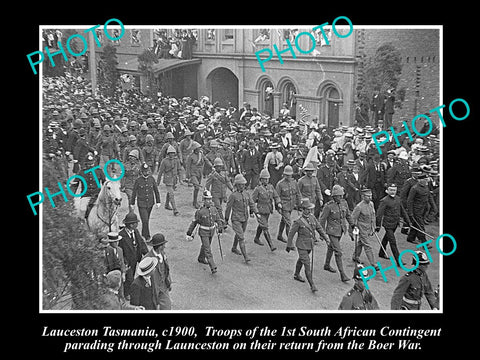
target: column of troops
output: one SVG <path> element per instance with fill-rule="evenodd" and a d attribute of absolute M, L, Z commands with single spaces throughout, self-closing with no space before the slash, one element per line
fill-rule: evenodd
<path fill-rule="evenodd" d="M 262 236 L 272 252 L 276 250 L 275 240 L 286 244 L 286 251 L 297 250 L 298 256 L 293 276 L 296 281 L 305 282 L 301 274 L 302 269 L 313 293 L 318 290 L 312 278 L 313 252 L 319 239 L 326 242 L 327 250 L 323 267 L 326 271 L 339 273 L 341 281 L 351 280 L 344 270 L 341 240 L 344 234 L 355 240 L 355 250 L 351 259 L 357 263 L 354 274 L 355 286 L 342 301 L 340 308 L 378 308 L 371 293 L 364 288 L 359 273 L 363 269 L 359 258 L 363 249 L 369 265 L 377 266 L 371 240 L 383 226 L 385 231 L 377 257 L 388 258 L 386 249 L 389 244 L 395 261 L 399 262 L 395 234 L 398 227 L 408 234 L 406 241 L 417 244 L 425 241 L 425 224 L 437 221 L 439 214 L 439 142 L 435 134 L 409 141 L 407 137 L 401 137 L 401 146 L 391 142 L 384 145 L 380 156 L 372 140 L 372 134 L 380 130 L 370 125 L 330 128 L 316 119 L 299 119 L 284 109 L 278 117 L 265 116 L 245 102 L 239 110 L 233 105 L 223 108 L 204 97 L 197 99 L 186 97 L 179 99 L 170 96 L 146 97 L 137 90 L 120 91 L 112 98 L 92 94 L 86 80 L 66 75 L 59 78 L 43 78 L 43 148 L 45 161 L 53 161 L 61 177 L 114 158 L 121 160 L 125 169 L 120 188 L 127 196 L 130 212 L 124 220 L 123 234 L 110 234 L 112 244 L 118 241 L 126 255 L 126 239 L 133 241 L 136 253 L 131 255 L 129 278 L 122 281 L 124 294 L 130 297 L 131 303 L 148 308 L 170 309 L 168 294 L 170 285 L 168 265 L 163 247 L 167 240 L 161 233 L 151 237 L 148 224 L 152 205 L 161 203 L 158 188 L 162 180 L 167 190 L 164 207 L 176 216 L 180 214 L 174 194 L 180 184 L 192 190 L 192 206 L 195 210 L 194 218 L 186 233 L 188 241 L 198 232 L 202 245 L 197 261 L 208 265 L 213 273 L 218 272 L 210 247 L 212 239 L 230 226 L 234 233 L 231 252 L 242 257 L 247 264 L 251 261 L 246 250 L 245 233 L 249 217 L 258 219 L 253 243 L 263 247 Z M 424 253 L 419 252 L 420 266 L 402 279 L 392 299 L 392 309 L 420 308 L 420 298 L 425 294 L 432 309 L 439 306 L 425 271 L 428 261 Z M 163 284 L 148 307 L 138 303 L 139 294 L 131 289 L 147 287 L 153 279 L 144 271 L 159 268 L 160 263 L 162 268 L 157 277 Z M 281 217 L 278 229 L 270 229 L 269 218 L 276 210 Z M 139 223 L 133 210 L 137 203 L 142 224 L 141 234 L 134 225 L 130 232 L 128 224 Z M 146 282 L 134 285 L 133 270 L 145 275 Z M 147 253 L 145 241 L 154 247 L 153 262 L 144 258 Z M 84 195 L 94 200 L 100 189 L 90 186 L 91 191 Z M 421 293 L 416 292 L 415 281 L 422 283 Z M 294 210 L 301 214 L 296 220 L 291 219 Z M 117 273 L 110 282 L 116 285 Z M 332 256 L 335 260 L 336 270 L 332 265 Z"/>

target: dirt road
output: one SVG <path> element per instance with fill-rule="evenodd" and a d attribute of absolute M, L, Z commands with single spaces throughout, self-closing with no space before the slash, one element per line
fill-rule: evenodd
<path fill-rule="evenodd" d="M 192 242 L 185 241 L 185 234 L 195 211 L 192 205 L 193 188 L 181 184 L 176 191 L 176 201 L 180 216 L 174 216 L 172 211 L 164 209 L 166 191 L 162 184 L 160 190 L 162 204 L 160 208 L 151 210 L 150 233 L 162 232 L 168 241 L 166 250 L 170 265 L 173 282 L 171 296 L 173 310 L 304 310 L 308 311 L 323 310 L 336 310 L 342 298 L 353 287 L 353 280 L 346 283 L 341 282 L 338 273 L 331 273 L 323 270 L 326 248 L 326 244 L 322 241 L 314 250 L 314 280 L 319 290 L 316 294 L 312 293 L 307 283 L 301 283 L 293 279 L 293 273 L 297 257 L 297 252 L 286 253 L 285 248 L 286 244 L 279 242 L 276 238 L 280 215 L 275 212 L 270 218 L 271 234 L 277 250 L 272 253 L 267 245 L 262 246 L 252 243 L 257 224 L 256 219 L 249 219 L 246 235 L 246 248 L 251 261 L 247 266 L 241 256 L 234 254 L 230 251 L 233 241 L 233 232 L 230 228 L 221 236 L 224 261 L 221 260 L 216 235 L 212 243 L 212 252 L 218 267 L 217 274 L 211 274 L 209 266 L 196 262 L 200 246 L 198 234 Z M 389 310 L 392 293 L 400 279 L 393 269 L 386 272 L 386 283 L 379 272 L 368 284 L 382 310 Z M 341 240 L 344 267 L 348 277 L 352 276 L 354 265 L 351 259 L 355 245 L 348 236 L 343 236 Z M 434 244 L 431 251 L 433 262 L 427 271 L 433 287 L 439 283 L 440 255 Z M 400 252 L 406 249 L 415 249 L 414 245 L 406 242 L 406 235 L 401 234 L 399 228 L 396 233 L 397 242 Z M 380 260 L 384 268 L 390 266 L 390 261 L 377 257 L 379 246 L 374 236 L 372 240 L 376 260 Z M 119 213 L 120 223 L 128 211 L 126 197 L 124 193 L 121 207 Z M 439 234 L 438 223 L 426 225 L 426 232 L 435 236 Z M 411 256 L 407 254 L 403 259 L 405 264 L 410 264 Z M 422 309 L 431 309 L 423 298 Z M 362 253 L 361 260 L 367 265 L 366 255 Z M 381 240 L 384 233 L 384 228 L 378 234 Z M 292 218 L 296 219 L 299 215 L 294 211 Z M 404 269 L 399 269 L 401 276 L 405 273 Z M 334 257 L 331 264 L 336 269 Z"/>

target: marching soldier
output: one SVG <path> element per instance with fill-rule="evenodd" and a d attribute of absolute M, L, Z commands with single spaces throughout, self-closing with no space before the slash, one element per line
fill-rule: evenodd
<path fill-rule="evenodd" d="M 355 227 L 357 227 L 359 231 L 358 244 L 357 244 L 353 258 L 355 262 L 359 262 L 359 258 L 363 249 L 365 249 L 365 253 L 371 266 L 378 270 L 378 267 L 375 262 L 372 246 L 370 242 L 370 238 L 374 233 L 376 226 L 376 219 L 374 206 L 371 200 L 372 196 L 372 191 L 369 189 L 361 189 L 362 199 L 355 207 L 352 212 L 351 216 Z"/>
<path fill-rule="evenodd" d="M 136 149 L 131 150 L 128 156 L 128 162 L 124 163 L 125 173 L 121 180 L 121 191 L 127 195 L 128 205 L 132 205 L 132 197 L 134 185 L 136 180 L 140 175 L 140 170 L 141 166 L 139 160 L 139 151 Z"/>
<path fill-rule="evenodd" d="M 408 216 L 411 221 L 410 223 L 411 227 L 407 237 L 407 242 L 415 243 L 417 237 L 419 241 L 418 243 L 422 243 L 426 241 L 425 236 L 425 225 L 424 218 L 426 214 L 430 194 L 428 186 L 428 179 L 427 175 L 423 173 L 418 176 L 418 183 L 412 187 L 408 195 L 407 202 L 407 208 L 406 208 Z"/>
<path fill-rule="evenodd" d="M 370 290 L 366 289 L 359 271 L 365 271 L 363 264 L 356 264 L 353 275 L 354 283 L 353 287 L 343 298 L 339 306 L 338 310 L 378 310 L 379 308 L 378 304 L 376 300 Z"/>
<path fill-rule="evenodd" d="M 231 251 L 238 255 L 243 255 L 245 261 L 247 264 L 250 260 L 247 254 L 245 244 L 244 234 L 246 230 L 248 218 L 248 214 L 249 212 L 251 217 L 254 217 L 254 213 L 257 213 L 256 205 L 253 201 L 249 194 L 245 189 L 247 181 L 242 174 L 237 174 L 234 179 L 235 191 L 231 193 L 228 199 L 225 214 L 225 221 L 227 224 L 231 214 L 232 229 L 235 233 L 234 242 Z M 237 246 L 241 247 L 239 253 Z"/>
<path fill-rule="evenodd" d="M 276 186 L 276 191 L 280 198 L 282 206 L 278 208 L 281 216 L 277 238 L 277 240 L 286 243 L 286 241 L 283 237 L 283 231 L 286 230 L 287 237 L 290 230 L 291 224 L 291 213 L 295 208 L 299 207 L 301 198 L 297 183 L 293 178 L 293 170 L 292 166 L 288 165 L 284 167 L 283 175 L 283 179 L 278 182 Z"/>
<path fill-rule="evenodd" d="M 418 259 L 414 256 L 412 259 L 412 266 L 418 263 L 418 267 L 404 275 L 400 280 L 393 294 L 391 301 L 391 310 L 420 310 L 422 297 L 424 294 L 432 310 L 438 309 L 438 299 L 436 296 L 426 272 L 429 264 L 430 263 L 426 254 L 421 251 L 416 251 Z"/>
<path fill-rule="evenodd" d="M 323 206 L 323 198 L 321 188 L 318 180 L 316 176 L 314 176 L 315 168 L 313 164 L 310 161 L 304 168 L 305 175 L 298 180 L 298 187 L 301 197 L 304 198 L 308 197 L 311 203 L 317 207 L 315 213 L 320 213 L 319 209 Z"/>
<path fill-rule="evenodd" d="M 162 160 L 160 164 L 159 171 L 157 179 L 157 186 L 159 186 L 161 180 L 163 175 L 163 182 L 167 188 L 167 192 L 165 204 L 165 209 L 174 211 L 174 215 L 177 216 L 179 215 L 176 205 L 174 195 L 174 191 L 176 188 L 180 174 L 180 166 L 178 158 L 176 156 L 177 153 L 175 148 L 173 146 L 169 146 L 167 150 L 167 157 Z"/>
<path fill-rule="evenodd" d="M 274 206 L 273 201 L 278 209 L 279 208 L 281 212 L 282 205 L 278 194 L 272 184 L 269 183 L 270 175 L 267 169 L 262 169 L 260 173 L 260 183 L 254 190 L 252 194 L 252 199 L 257 205 L 258 212 L 259 216 L 257 216 L 258 224 L 254 241 L 257 244 L 262 246 L 264 245 L 259 236 L 263 233 L 268 244 L 272 252 L 277 248 L 273 246 L 271 237 L 269 232 L 268 223 L 269 217 L 273 212 Z"/>
<path fill-rule="evenodd" d="M 212 195 L 212 199 L 213 203 L 217 210 L 223 222 L 224 220 L 222 203 L 227 201 L 226 192 L 227 188 L 231 191 L 233 191 L 233 186 L 227 174 L 223 168 L 224 164 L 221 158 L 216 158 L 213 163 L 214 169 L 210 174 L 207 179 L 205 185 L 205 189 L 209 190 Z M 226 226 L 224 224 L 224 229 Z"/>
<path fill-rule="evenodd" d="M 185 164 L 186 172 L 186 176 L 188 180 L 194 187 L 193 192 L 193 206 L 197 209 L 200 207 L 197 202 L 198 194 L 201 187 L 201 182 L 203 174 L 203 170 L 205 162 L 204 156 L 200 149 L 201 145 L 196 141 L 192 141 L 190 146 L 192 152 L 187 156 Z"/>
<path fill-rule="evenodd" d="M 148 164 L 152 171 L 152 174 L 155 174 L 159 164 L 159 154 L 158 150 L 154 147 L 154 139 L 152 135 L 148 133 L 145 137 L 145 144 L 142 149 L 142 153 L 144 161 L 144 162 Z"/>
<path fill-rule="evenodd" d="M 301 282 L 305 282 L 304 278 L 301 277 L 300 272 L 303 266 L 305 268 L 305 275 L 313 293 L 318 290 L 313 281 L 312 271 L 313 261 L 311 267 L 310 256 L 310 252 L 312 252 L 312 261 L 315 238 L 315 230 L 319 233 L 321 238 L 328 243 L 329 241 L 326 233 L 318 221 L 310 212 L 316 207 L 308 198 L 304 198 L 301 203 L 302 213 L 301 217 L 294 221 L 289 233 L 288 236 L 286 251 L 289 252 L 295 249 L 293 246 L 293 237 L 298 233 L 297 239 L 295 244 L 298 251 L 298 258 L 296 265 L 294 276 L 294 279 Z"/>
<path fill-rule="evenodd" d="M 204 203 L 202 207 L 195 212 L 194 219 L 190 225 L 186 233 L 186 241 L 193 241 L 192 233 L 198 224 L 199 228 L 198 233 L 201 240 L 201 248 L 197 260 L 201 263 L 209 265 L 212 273 L 213 274 L 217 272 L 217 267 L 214 261 L 211 249 L 211 242 L 216 230 L 221 234 L 223 230 L 223 222 L 217 210 L 213 205 L 212 200 L 212 194 L 206 189 L 203 194 L 203 199 Z"/>
<path fill-rule="evenodd" d="M 142 235 L 146 241 L 150 241 L 149 221 L 150 215 L 154 204 L 156 204 L 157 208 L 160 206 L 160 195 L 154 179 L 150 172 L 150 168 L 145 162 L 142 166 L 140 171 L 141 175 L 135 181 L 131 198 L 130 211 L 133 211 L 136 199 L 138 200 L 138 209 L 142 224 Z"/>
<path fill-rule="evenodd" d="M 334 273 L 337 271 L 330 266 L 330 262 L 333 254 L 335 254 L 335 260 L 343 282 L 350 280 L 346 275 L 343 268 L 342 257 L 342 252 L 340 244 L 340 240 L 342 236 L 347 231 L 346 220 L 352 227 L 353 223 L 347 203 L 345 199 L 343 199 L 344 191 L 342 187 L 338 185 L 334 185 L 332 189 L 331 195 L 333 199 L 326 204 L 320 216 L 320 224 L 325 227 L 325 228 L 330 240 L 325 259 L 324 270 Z"/>

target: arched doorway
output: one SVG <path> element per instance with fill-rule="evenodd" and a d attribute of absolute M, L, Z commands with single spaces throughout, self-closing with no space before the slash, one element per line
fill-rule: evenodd
<path fill-rule="evenodd" d="M 320 115 L 320 121 L 325 123 L 328 127 L 333 128 L 337 128 L 340 124 L 340 107 L 343 103 L 342 96 L 340 91 L 336 85 L 332 82 L 328 81 L 322 85 L 319 89 L 318 94 L 321 98 Z"/>
<path fill-rule="evenodd" d="M 298 94 L 297 88 L 291 79 L 287 79 L 279 82 L 279 90 L 281 98 L 281 108 L 286 103 L 289 110 L 289 114 L 292 118 L 296 118 L 296 106 L 297 100 L 295 95 Z"/>
<path fill-rule="evenodd" d="M 257 82 L 257 89 L 259 90 L 258 107 L 258 112 L 266 114 L 273 117 L 274 109 L 274 98 L 273 96 L 274 86 L 272 82 L 267 76 L 260 78 Z"/>
<path fill-rule="evenodd" d="M 210 100 L 213 102 L 218 102 L 220 107 L 227 108 L 230 102 L 234 106 L 238 108 L 238 79 L 232 71 L 226 68 L 220 67 L 222 68 L 217 68 L 210 72 L 210 73 L 207 77 L 207 88 L 210 95 Z"/>

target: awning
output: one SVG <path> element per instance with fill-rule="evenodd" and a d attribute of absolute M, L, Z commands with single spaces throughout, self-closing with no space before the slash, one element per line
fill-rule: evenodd
<path fill-rule="evenodd" d="M 186 66 L 195 65 L 201 63 L 201 59 L 196 58 L 188 60 L 176 59 L 159 59 L 158 63 L 153 64 L 153 70 L 155 75 L 167 71 L 177 68 Z M 138 68 L 138 57 L 133 57 L 120 62 L 118 63 L 117 68 L 120 72 L 134 74 L 141 74 L 141 72 Z"/>

